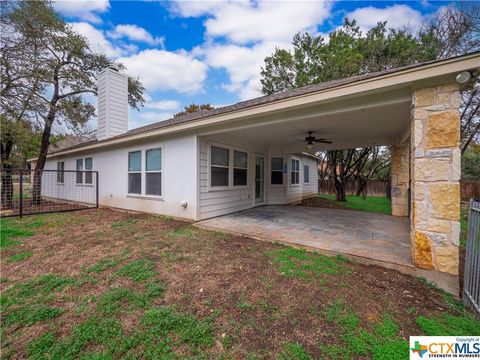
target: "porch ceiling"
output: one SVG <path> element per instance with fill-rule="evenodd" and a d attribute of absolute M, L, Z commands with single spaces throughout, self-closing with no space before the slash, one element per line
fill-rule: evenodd
<path fill-rule="evenodd" d="M 359 98 L 346 98 L 334 103 L 322 104 L 305 108 L 290 109 L 289 113 L 280 113 L 273 116 L 254 119 L 248 123 L 244 121 L 236 127 L 234 124 L 212 131 L 217 137 L 234 143 L 235 141 L 273 147 L 281 147 L 284 151 L 293 152 L 305 151 L 305 143 L 297 140 L 303 140 L 308 131 L 313 131 L 316 138 L 325 138 L 333 142 L 330 144 L 315 143 L 315 150 L 342 149 L 379 145 L 387 145 L 399 140 L 404 140 L 405 133 L 408 137 L 411 102 L 411 91 L 396 91 L 390 93 L 376 94 Z"/>

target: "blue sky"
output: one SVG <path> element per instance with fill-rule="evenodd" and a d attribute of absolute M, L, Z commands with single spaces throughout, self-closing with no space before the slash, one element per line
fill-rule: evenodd
<path fill-rule="evenodd" d="M 210 103 L 216 107 L 260 96 L 260 68 L 265 57 L 272 53 L 275 47 L 289 48 L 291 39 L 297 31 L 307 31 L 311 33 L 326 34 L 341 24 L 345 16 L 356 19 L 363 30 L 367 30 L 379 21 L 387 21 L 390 26 L 397 28 L 407 24 L 415 27 L 446 6 L 452 6 L 450 2 L 413 1 L 343 1 L 331 2 L 309 1 L 177 1 L 173 2 L 139 1 L 72 1 L 56 1 L 55 8 L 74 29 L 85 36 L 95 50 L 103 51 L 111 58 L 125 64 L 130 75 L 139 76 L 146 89 L 146 105 L 140 112 L 130 111 L 129 124 L 130 128 L 141 126 L 166 119 L 189 103 Z"/>

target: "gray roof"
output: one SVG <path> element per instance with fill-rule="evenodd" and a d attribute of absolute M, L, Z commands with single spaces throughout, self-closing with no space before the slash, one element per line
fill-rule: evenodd
<path fill-rule="evenodd" d="M 273 94 L 239 102 L 234 104 L 210 110 L 199 111 L 175 117 L 148 125 L 129 130 L 124 134 L 119 135 L 101 141 L 95 140 L 88 141 L 77 145 L 55 151 L 54 153 L 79 148 L 96 143 L 100 143 L 114 139 L 125 137 L 130 135 L 142 133 L 171 126 L 194 121 L 218 115 L 245 109 L 252 107 L 308 94 L 329 89 L 363 80 L 397 72 L 430 64 L 443 61 L 448 59 L 435 60 L 387 70 L 341 79 L 306 86 Z M 457 56 L 460 57 L 467 55 Z"/>

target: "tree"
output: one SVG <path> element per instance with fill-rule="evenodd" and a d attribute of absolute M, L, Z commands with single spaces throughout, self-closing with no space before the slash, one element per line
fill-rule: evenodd
<path fill-rule="evenodd" d="M 13 85 L 7 84 L 7 87 L 17 87 L 25 90 L 30 96 L 23 96 L 18 107 L 32 108 L 31 104 L 36 104 L 32 110 L 42 130 L 38 159 L 36 163 L 32 201 L 40 201 L 41 174 L 45 164 L 54 126 L 62 124 L 72 127 L 81 127 L 94 116 L 95 107 L 83 98 L 85 94 L 97 94 L 96 82 L 99 72 L 111 63 L 106 56 L 92 51 L 84 37 L 78 34 L 57 15 L 49 1 L 23 1 L 11 6 L 5 16 L 10 30 L 5 43 L 17 43 L 22 47 L 32 46 L 32 55 L 15 64 L 16 71 L 25 75 L 19 79 L 13 78 Z M 131 107 L 137 109 L 143 105 L 143 88 L 139 80 L 129 77 L 128 86 L 129 95 L 128 100 Z M 120 69 L 124 70 L 123 64 L 117 64 Z M 4 51 L 2 40 L 2 56 Z"/>
<path fill-rule="evenodd" d="M 191 103 L 190 105 L 186 105 L 184 106 L 184 110 L 174 114 L 174 117 L 176 117 L 187 114 L 188 113 L 193 113 L 201 111 L 207 111 L 215 109 L 208 103 L 203 104 L 199 104 Z"/>
<path fill-rule="evenodd" d="M 478 30 L 480 17 L 478 4 L 470 4 L 460 9 L 448 9 L 440 13 L 427 24 L 415 33 L 409 27 L 398 30 L 388 29 L 386 22 L 381 22 L 364 34 L 360 30 L 355 20 L 345 19 L 343 26 L 330 33 L 328 43 L 321 37 L 308 34 L 295 34 L 292 43 L 294 48 L 290 51 L 277 48 L 272 55 L 267 57 L 261 71 L 262 92 L 267 95 L 307 85 L 349 77 L 446 57 L 462 54 L 480 49 L 480 38 Z M 358 164 L 369 164 L 366 160 L 360 161 L 357 156 L 362 155 L 367 159 L 374 155 L 361 149 L 326 152 L 331 174 L 334 178 L 338 201 L 345 200 L 344 180 L 349 178 L 352 174 L 343 172 L 354 167 L 348 161 L 356 161 L 357 172 L 363 173 L 363 169 L 358 169 Z M 480 125 L 478 110 L 473 104 L 480 104 L 480 100 L 475 100 L 479 93 L 469 89 L 469 93 L 462 92 L 464 114 L 462 114 L 462 137 L 464 141 L 464 149 L 477 136 Z"/>

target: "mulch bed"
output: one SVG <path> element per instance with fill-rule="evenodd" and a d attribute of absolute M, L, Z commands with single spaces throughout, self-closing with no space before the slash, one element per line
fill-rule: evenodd
<path fill-rule="evenodd" d="M 265 253 L 284 248 L 280 245 L 238 236 L 210 232 L 194 228 L 187 222 L 140 214 L 133 214 L 105 209 L 77 211 L 74 215 L 59 214 L 62 222 L 60 226 L 46 224 L 35 237 L 22 238 L 23 248 L 32 252 L 33 256 L 23 262 L 2 264 L 2 276 L 11 280 L 7 284 L 1 283 L 2 291 L 13 283 L 46 273 L 59 274 L 63 276 L 78 276 L 87 268 L 104 258 L 125 257 L 129 259 L 148 258 L 156 261 L 156 268 L 166 286 L 165 296 L 157 301 L 158 305 L 173 305 L 200 318 L 212 316 L 216 340 L 227 334 L 232 340 L 230 351 L 234 358 L 246 358 L 251 353 L 272 354 L 280 352 L 285 341 L 298 342 L 316 357 L 320 356 L 318 343 L 335 344 L 337 340 L 330 335 L 338 331 L 335 324 L 326 323 L 320 314 L 337 299 L 341 299 L 361 318 L 362 324 L 372 325 L 386 314 L 391 314 L 400 325 L 400 335 L 405 338 L 420 333 L 415 321 L 416 316 L 442 313 L 445 306 L 440 294 L 411 277 L 392 270 L 349 262 L 345 264 L 351 274 L 324 275 L 309 281 L 283 276 Z M 67 295 L 73 299 L 81 299 L 87 295 L 98 295 L 113 285 L 109 279 L 114 270 L 109 270 L 102 274 L 102 282 L 71 290 Z M 15 348 L 19 357 L 25 356 L 24 349 L 27 342 L 44 331 L 46 325 L 36 324 L 25 329 L 15 341 Z M 75 314 L 75 307 L 68 308 L 55 322 L 61 324 L 59 331 L 64 334 L 70 334 L 73 325 L 82 321 L 82 315 Z M 122 320 L 131 327 L 138 321 L 138 314 L 128 314 Z M 187 228 L 192 235 L 171 235 L 173 231 Z M 211 352 L 216 359 L 223 349 L 220 343 Z M 246 311 L 239 306 L 242 301 L 251 305 Z M 416 308 L 414 316 L 406 311 L 412 308 Z"/>

